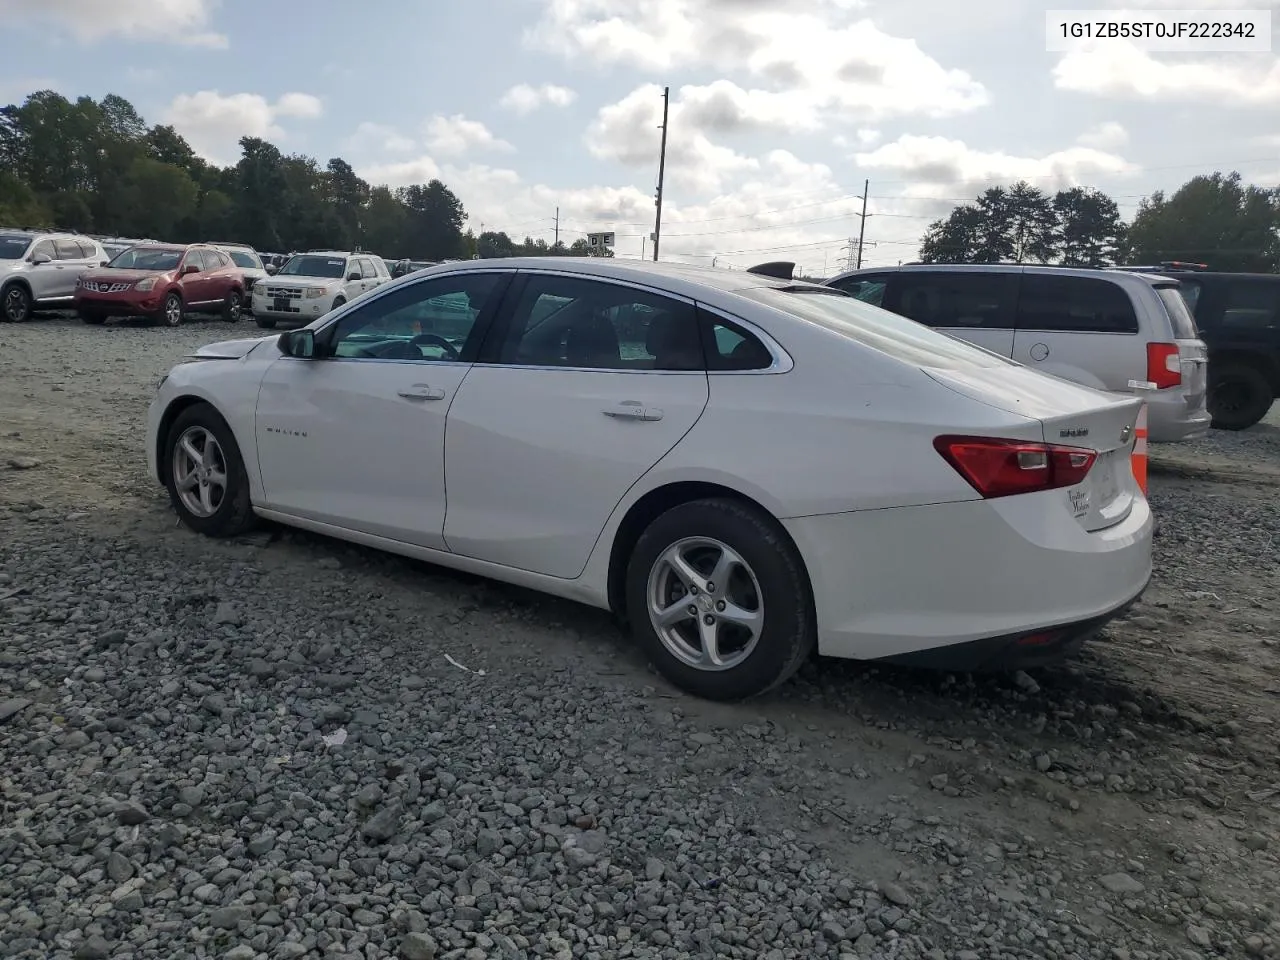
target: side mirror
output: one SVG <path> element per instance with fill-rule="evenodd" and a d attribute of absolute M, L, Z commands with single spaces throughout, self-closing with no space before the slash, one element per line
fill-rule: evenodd
<path fill-rule="evenodd" d="M 184 276 L 201 272 L 199 266 L 193 264 L 189 264 L 183 267 L 182 274 Z"/>
<path fill-rule="evenodd" d="M 277 341 L 280 351 L 286 356 L 301 359 L 314 359 L 316 355 L 316 348 L 314 331 L 305 328 L 288 331 L 281 334 Z"/>
<path fill-rule="evenodd" d="M 278 268 L 273 264 L 268 264 L 264 266 L 264 268 L 266 273 L 270 275 L 274 275 L 278 272 Z"/>
<path fill-rule="evenodd" d="M 348 281 L 358 281 L 363 279 L 362 275 L 359 271 L 354 271 L 347 274 L 346 279 Z"/>
<path fill-rule="evenodd" d="M 52 262 L 52 257 L 42 253 L 33 255 L 30 259 L 31 263 L 36 266 L 43 265 Z"/>

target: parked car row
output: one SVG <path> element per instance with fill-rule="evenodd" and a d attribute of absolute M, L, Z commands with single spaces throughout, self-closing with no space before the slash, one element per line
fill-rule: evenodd
<path fill-rule="evenodd" d="M 1250 427 L 1266 415 L 1280 389 L 1280 276 L 1215 273 L 1168 268 L 1088 269 L 1002 264 L 967 265 L 909 264 L 898 267 L 855 270 L 826 280 L 825 284 L 1049 374 L 1112 392 L 1141 394 L 1149 403 L 1150 437 L 1155 442 L 1178 442 L 1202 437 L 1209 425 L 1236 430 Z"/>

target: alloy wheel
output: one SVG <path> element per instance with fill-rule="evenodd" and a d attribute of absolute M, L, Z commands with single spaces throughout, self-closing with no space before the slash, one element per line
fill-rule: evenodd
<path fill-rule="evenodd" d="M 192 426 L 183 433 L 173 448 L 171 466 L 175 489 L 183 507 L 196 517 L 205 518 L 214 516 L 227 494 L 228 472 L 225 456 L 217 440 L 209 430 L 201 426 Z"/>

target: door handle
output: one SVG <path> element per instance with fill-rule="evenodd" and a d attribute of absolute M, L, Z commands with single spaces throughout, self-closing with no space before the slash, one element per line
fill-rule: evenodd
<path fill-rule="evenodd" d="M 446 396 L 444 389 L 432 388 L 426 384 L 414 384 L 410 389 L 399 391 L 398 395 L 402 398 L 413 401 L 425 401 L 442 399 Z"/>
<path fill-rule="evenodd" d="M 616 419 L 621 419 L 643 421 L 657 421 L 663 419 L 663 410 L 645 407 L 638 401 L 624 401 L 615 406 L 603 410 L 604 415 Z"/>

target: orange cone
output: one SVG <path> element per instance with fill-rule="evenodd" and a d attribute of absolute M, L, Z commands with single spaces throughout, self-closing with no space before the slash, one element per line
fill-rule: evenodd
<path fill-rule="evenodd" d="M 1147 404 L 1144 403 L 1141 407 L 1135 430 L 1134 444 L 1131 456 L 1131 463 L 1134 476 L 1145 497 L 1148 490 L 1148 437 Z"/>

